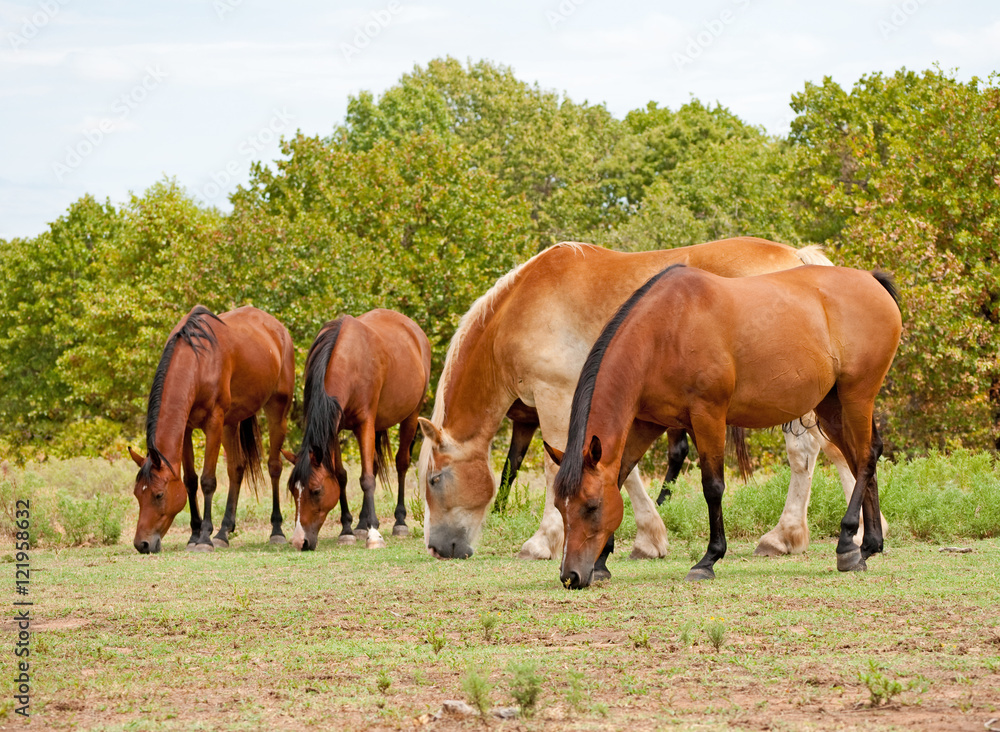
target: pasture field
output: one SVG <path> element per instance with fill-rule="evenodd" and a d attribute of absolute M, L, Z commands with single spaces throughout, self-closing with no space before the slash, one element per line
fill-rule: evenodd
<path fill-rule="evenodd" d="M 186 514 L 179 516 L 159 555 L 139 556 L 131 546 L 135 500 L 123 507 L 121 544 L 72 547 L 42 546 L 32 550 L 32 728 L 100 730 L 412 729 L 577 730 L 731 729 L 766 730 L 981 730 L 1000 714 L 1000 538 L 950 540 L 971 552 L 941 552 L 941 541 L 917 540 L 890 511 L 886 554 L 870 559 L 867 573 L 837 573 L 832 539 L 816 536 L 807 554 L 770 560 L 752 557 L 754 543 L 729 506 L 726 516 L 736 528 L 714 582 L 689 584 L 683 576 L 705 546 L 699 529 L 685 536 L 685 526 L 701 524 L 696 471 L 686 476 L 663 512 L 671 531 L 671 555 L 660 561 L 629 561 L 630 526 L 622 526 L 610 581 L 576 593 L 560 587 L 556 562 L 523 562 L 513 558 L 540 513 L 539 477 L 514 489 L 511 516 L 491 517 L 476 555 L 467 561 L 440 562 L 426 556 L 416 520 L 412 537 L 389 540 L 387 550 L 336 545 L 332 515 L 314 553 L 267 545 L 269 500 L 245 491 L 233 548 L 208 554 L 185 552 Z M 519 718 L 437 715 L 446 699 L 494 707 L 513 707 L 515 693 L 527 707 Z M 837 502 L 835 478 L 821 474 L 814 498 L 818 511 Z M 7 694 L 0 701 L 0 729 L 24 729 Z M 379 490 L 379 511 L 384 528 L 391 526 L 392 497 Z M 4 641 L 2 676 L 12 679 L 13 643 Z M 13 557 L 0 548 L 9 579 L 13 583 Z M 731 491 L 769 490 L 771 480 Z M 4 622 L 5 639 L 14 637 L 9 613 Z M 352 505 L 360 495 L 352 482 Z"/>

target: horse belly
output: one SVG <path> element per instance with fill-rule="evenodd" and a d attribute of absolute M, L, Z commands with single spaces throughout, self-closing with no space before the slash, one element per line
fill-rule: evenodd
<path fill-rule="evenodd" d="M 808 368 L 809 365 L 773 362 L 766 365 L 766 373 L 741 378 L 738 372 L 736 387 L 727 411 L 727 423 L 746 428 L 764 428 L 776 426 L 793 420 L 813 410 L 834 386 L 835 380 L 829 369 Z"/>

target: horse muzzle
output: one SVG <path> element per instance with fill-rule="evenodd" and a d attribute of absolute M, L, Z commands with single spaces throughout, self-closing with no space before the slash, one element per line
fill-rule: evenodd
<path fill-rule="evenodd" d="M 471 557 L 474 551 L 468 539 L 467 532 L 463 529 L 451 527 L 444 527 L 439 529 L 435 528 L 429 532 L 427 546 L 429 553 L 436 558 L 441 559 L 459 558 L 464 559 Z"/>
<path fill-rule="evenodd" d="M 591 583 L 594 573 L 594 564 L 590 565 L 589 569 L 585 569 L 581 567 L 569 568 L 564 564 L 560 574 L 560 580 L 562 585 L 567 589 L 582 589 L 588 587 Z"/>
<path fill-rule="evenodd" d="M 154 533 L 143 539 L 137 536 L 134 540 L 133 544 L 137 551 L 142 554 L 155 554 L 161 552 L 161 537 Z"/>

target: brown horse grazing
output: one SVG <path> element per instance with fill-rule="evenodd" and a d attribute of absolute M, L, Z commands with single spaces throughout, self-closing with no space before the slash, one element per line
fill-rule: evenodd
<path fill-rule="evenodd" d="M 551 459 L 561 463 L 556 478 L 556 503 L 564 521 L 566 540 L 560 578 L 569 589 L 590 584 L 596 560 L 622 519 L 621 484 L 654 440 L 668 428 L 682 428 L 693 434 L 699 453 L 704 494 L 709 507 L 710 539 L 706 554 L 689 573 L 688 580 L 713 579 L 715 562 L 726 554 L 726 544 L 721 505 L 724 488 L 723 461 L 727 423 L 749 428 L 777 426 L 813 409 L 825 434 L 844 454 L 857 481 L 841 527 L 836 561 L 840 571 L 866 569 L 865 559 L 883 548 L 875 470 L 882 444 L 873 420 L 874 401 L 897 350 L 902 322 L 894 288 L 887 276 L 843 268 L 808 267 L 743 279 L 727 279 L 685 266 L 673 266 L 654 276 L 631 296 L 605 327 L 588 356 L 574 394 L 566 454 L 549 449 Z M 860 549 L 854 542 L 864 504 L 864 537 Z M 681 313 L 677 319 L 664 319 L 663 313 Z"/>
<path fill-rule="evenodd" d="M 187 548 L 202 550 L 228 546 L 228 534 L 233 531 L 241 483 L 246 471 L 254 481 L 262 478 L 260 465 L 261 445 L 256 413 L 263 408 L 268 421 L 270 442 L 268 468 L 272 484 L 271 543 L 284 543 L 278 486 L 281 472 L 280 450 L 285 436 L 294 385 L 294 349 L 288 330 L 272 316 L 253 307 L 243 307 L 217 316 L 198 305 L 171 332 L 157 368 L 149 398 L 146 429 L 147 457 L 141 457 L 129 447 L 129 453 L 140 469 L 133 492 L 139 503 L 139 517 L 133 546 L 141 553 L 159 552 L 162 538 L 188 499 L 190 505 L 192 533 Z M 220 446 L 226 448 L 229 494 L 221 527 L 213 541 L 212 500 L 216 486 L 215 472 Z M 200 516 L 196 498 L 198 479 L 195 469 L 192 433 L 195 428 L 204 431 L 206 443 L 201 483 L 204 502 L 204 516 Z"/>
<path fill-rule="evenodd" d="M 622 253 L 587 244 L 564 243 L 545 250 L 500 279 L 464 316 L 450 344 L 439 384 L 432 419 L 420 421 L 426 439 L 420 453 L 419 482 L 425 501 L 425 540 L 430 553 L 440 557 L 468 557 L 496 488 L 489 462 L 489 447 L 505 415 L 515 423 L 506 474 L 514 474 L 537 426 L 548 444 L 565 446 L 572 395 L 587 353 L 616 309 L 648 278 L 673 263 L 684 263 L 731 278 L 789 269 L 806 263 L 831 264 L 814 248 L 799 249 L 756 238 L 737 238 L 663 251 Z M 795 429 L 786 434 L 793 476 L 788 503 L 777 528 L 767 535 L 766 553 L 804 551 L 809 539 L 805 512 L 817 453 L 828 443 L 816 429 Z M 636 517 L 637 529 L 633 557 L 663 557 L 667 551 L 666 530 L 636 471 L 625 482 Z M 546 460 L 547 495 L 540 529 L 523 545 L 520 557 L 545 560 L 560 555 L 563 543 L 563 521 L 553 501 L 554 464 Z M 672 455 L 679 468 L 684 453 L 678 448 Z M 683 433 L 678 429 L 673 436 L 679 441 Z M 853 478 L 845 489 L 853 490 Z"/>
<path fill-rule="evenodd" d="M 296 523 L 291 543 L 300 550 L 316 549 L 319 531 L 329 511 L 340 501 L 342 529 L 341 542 L 354 542 L 346 496 L 347 475 L 342 463 L 338 435 L 343 428 L 353 431 L 358 442 L 362 466 L 361 484 L 364 500 L 357 528 L 358 535 L 367 538 L 367 548 L 384 548 L 374 504 L 376 471 L 385 483 L 389 427 L 399 424 L 399 445 L 395 461 L 399 485 L 393 535 L 407 534 L 404 484 L 419 413 L 425 401 L 429 384 L 431 347 L 422 329 L 406 316 L 390 310 L 376 309 L 355 318 L 347 315 L 325 324 L 312 345 L 307 359 L 304 398 L 305 433 L 298 455 L 283 453 L 294 465 L 288 484 L 296 503 Z"/>

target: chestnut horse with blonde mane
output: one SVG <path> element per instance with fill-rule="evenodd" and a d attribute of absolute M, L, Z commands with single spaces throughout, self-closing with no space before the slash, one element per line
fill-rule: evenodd
<path fill-rule="evenodd" d="M 341 543 L 352 543 L 356 537 L 365 539 L 369 549 L 386 547 L 375 510 L 374 497 L 376 472 L 387 483 L 388 428 L 399 424 L 399 445 L 395 459 L 398 487 L 393 535 L 407 535 L 404 485 L 419 413 L 425 401 L 429 385 L 431 350 L 426 334 L 409 317 L 390 310 L 375 309 L 356 318 L 346 315 L 324 325 L 311 347 L 307 358 L 304 394 L 304 438 L 297 456 L 285 450 L 284 456 L 295 465 L 287 483 L 296 503 L 296 522 L 291 544 L 300 550 L 316 549 L 318 534 L 330 510 L 339 502 L 341 509 Z M 352 430 L 357 440 L 361 457 L 363 504 L 356 531 L 352 532 L 346 495 L 347 475 L 343 466 L 338 435 L 342 429 Z"/>
<path fill-rule="evenodd" d="M 438 387 L 432 420 L 420 420 L 425 439 L 420 455 L 419 482 L 425 501 L 425 542 L 433 556 L 468 557 L 497 487 L 489 463 L 489 447 L 505 415 L 515 423 L 506 474 L 515 471 L 537 425 L 550 445 L 565 446 L 572 395 L 587 353 L 616 309 L 648 278 L 670 264 L 683 263 L 732 278 L 790 269 L 809 263 L 831 265 L 815 246 L 801 249 L 757 238 L 736 238 L 662 251 L 622 253 L 587 244 L 565 243 L 548 248 L 500 279 L 464 316 L 450 344 Z M 761 539 L 758 554 L 781 554 L 805 551 L 809 535 L 806 517 L 813 468 L 821 446 L 837 465 L 848 498 L 855 484 L 843 456 L 822 437 L 811 418 L 785 432 L 793 476 L 785 509 L 776 527 Z M 666 530 L 636 471 L 626 481 L 638 528 L 633 553 L 634 557 L 663 557 L 667 551 Z M 552 484 L 556 467 L 546 458 L 547 496 L 540 528 L 522 547 L 520 557 L 534 559 L 558 558 L 563 544 L 563 522 L 553 503 Z M 672 432 L 671 474 L 684 458 L 681 430 Z M 676 317 L 677 313 L 663 312 L 662 319 Z"/>
<path fill-rule="evenodd" d="M 160 552 L 162 538 L 187 500 L 190 504 L 191 530 L 188 549 L 211 551 L 215 546 L 228 547 L 229 534 L 235 530 L 235 517 L 242 480 L 247 471 L 252 481 L 262 480 L 260 431 L 255 414 L 263 408 L 268 421 L 270 439 L 268 469 L 272 485 L 271 543 L 284 543 L 278 485 L 282 468 L 280 450 L 285 436 L 294 386 L 294 349 L 288 330 L 271 315 L 249 306 L 217 315 L 198 305 L 171 331 L 155 374 L 148 404 L 146 431 L 147 457 L 128 450 L 140 469 L 134 488 L 140 511 L 133 545 L 142 553 Z M 219 532 L 212 538 L 212 500 L 216 487 L 216 468 L 220 447 L 225 447 L 229 487 L 226 509 Z M 200 515 L 197 503 L 198 479 L 191 436 L 194 429 L 205 432 L 205 458 L 201 478 L 205 514 Z"/>
<path fill-rule="evenodd" d="M 565 455 L 546 446 L 551 459 L 560 464 L 555 483 L 556 503 L 564 521 L 565 545 L 559 578 L 568 589 L 590 585 L 598 558 L 622 519 L 621 485 L 651 444 L 669 427 L 690 431 L 699 451 L 703 490 L 709 510 L 710 538 L 706 554 L 688 573 L 688 580 L 714 579 L 714 564 L 727 553 L 721 503 L 725 485 L 723 463 L 727 424 L 755 429 L 776 426 L 813 409 L 823 431 L 845 457 L 857 482 L 841 524 L 836 563 L 840 571 L 864 570 L 868 556 L 883 550 L 875 467 L 883 446 L 873 419 L 874 402 L 898 348 L 902 325 L 896 290 L 886 275 L 842 268 L 806 267 L 749 278 L 729 279 L 676 264 L 652 277 L 627 300 L 605 327 L 587 357 L 574 393 Z M 860 549 L 854 542 L 864 505 L 864 534 Z M 682 318 L 664 318 L 663 313 L 682 313 Z"/>

